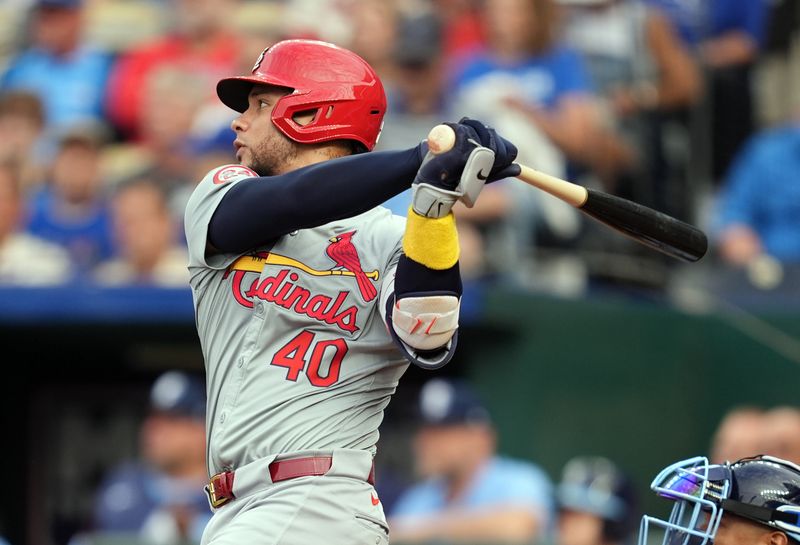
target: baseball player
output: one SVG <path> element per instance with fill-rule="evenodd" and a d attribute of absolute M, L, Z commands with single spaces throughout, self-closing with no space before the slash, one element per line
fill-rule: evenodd
<path fill-rule="evenodd" d="M 207 490 L 214 514 L 203 536 L 203 544 L 388 544 L 387 522 L 374 488 L 373 459 L 383 412 L 409 362 L 430 369 L 446 364 L 455 350 L 461 289 L 455 223 L 450 209 L 457 200 L 473 201 L 484 183 L 519 173 L 514 146 L 474 119 L 450 124 L 457 136 L 450 152 L 430 155 L 424 142 L 413 149 L 370 153 L 380 134 L 387 97 L 372 67 L 350 51 L 320 41 L 286 40 L 267 49 L 259 56 L 250 75 L 225 79 L 216 86 L 221 101 L 241 114 L 232 123 L 238 164 L 218 167 L 205 175 L 188 202 L 185 219 L 196 320 L 207 369 L 207 461 L 211 477 Z M 394 215 L 378 205 L 413 184 L 413 198 L 408 220 Z"/>
<path fill-rule="evenodd" d="M 638 545 L 652 545 L 663 535 L 662 545 L 800 545 L 800 466 L 786 460 L 765 455 L 760 455 L 712 465 L 706 457 L 695 457 L 672 464 L 660 472 L 651 484 L 651 489 L 660 496 L 675 501 L 670 516 L 667 520 L 647 515 L 642 518 Z"/>

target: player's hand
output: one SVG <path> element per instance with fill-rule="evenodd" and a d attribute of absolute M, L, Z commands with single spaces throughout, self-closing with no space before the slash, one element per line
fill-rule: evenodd
<path fill-rule="evenodd" d="M 521 171 L 519 165 L 513 163 L 517 156 L 518 150 L 514 144 L 501 136 L 492 128 L 477 120 L 464 117 L 459 121 L 458 126 L 463 126 L 468 127 L 474 130 L 478 138 L 478 142 L 483 146 L 492 150 L 495 155 L 494 164 L 486 183 L 490 183 L 505 178 L 518 176 Z"/>
<path fill-rule="evenodd" d="M 414 184 L 425 183 L 445 190 L 452 191 L 458 186 L 465 165 L 471 154 L 480 144 L 479 136 L 474 128 L 465 124 L 445 123 L 455 131 L 455 142 L 452 148 L 446 152 L 435 155 L 428 152 L 414 180 Z"/>
<path fill-rule="evenodd" d="M 430 218 L 442 218 L 448 215 L 456 201 L 460 200 L 468 206 L 473 206 L 493 166 L 495 156 L 493 150 L 480 145 L 479 135 L 475 129 L 467 124 L 446 123 L 454 132 L 455 138 L 452 147 L 446 151 L 435 154 L 429 152 L 418 171 L 412 186 L 412 209 L 419 215 Z"/>

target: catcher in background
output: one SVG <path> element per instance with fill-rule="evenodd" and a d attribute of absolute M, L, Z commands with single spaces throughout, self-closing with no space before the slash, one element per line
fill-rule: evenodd
<path fill-rule="evenodd" d="M 658 544 L 660 538 L 663 545 L 786 545 L 797 545 L 800 541 L 800 466 L 786 460 L 765 455 L 760 455 L 731 462 L 713 464 L 705 457 L 695 457 L 672 464 L 660 472 L 652 482 L 651 489 L 660 496 L 675 502 L 668 520 L 645 515 L 642 520 L 638 545 Z"/>
<path fill-rule="evenodd" d="M 378 140 L 386 107 L 385 92 L 374 70 L 356 54 L 325 42 L 287 39 L 261 53 L 250 75 L 223 79 L 216 88 L 221 101 L 241 114 L 232 122 L 238 164 L 213 168 L 197 186 L 187 205 L 185 220 L 196 321 L 206 365 L 208 400 L 207 421 L 209 500 L 215 512 L 204 534 L 203 544 L 387 544 L 389 530 L 374 486 L 373 461 L 383 412 L 409 362 L 431 370 L 446 364 L 456 348 L 461 285 L 458 264 L 459 249 L 451 206 L 465 195 L 476 197 L 484 182 L 518 174 L 516 148 L 477 120 L 450 124 L 457 134 L 453 150 L 429 156 L 424 143 L 407 150 L 369 153 Z M 377 205 L 413 185 L 413 198 L 407 221 Z"/>

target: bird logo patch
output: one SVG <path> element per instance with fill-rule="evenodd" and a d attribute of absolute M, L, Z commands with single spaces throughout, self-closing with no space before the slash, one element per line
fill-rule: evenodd
<path fill-rule="evenodd" d="M 373 278 L 377 280 L 378 274 L 378 270 L 367 273 L 363 270 L 359 256 L 357 251 L 351 240 L 357 231 L 351 231 L 334 236 L 329 239 L 330 243 L 326 249 L 326 254 L 335 262 L 335 266 L 333 270 L 338 270 L 347 271 L 355 277 L 362 298 L 367 302 L 372 301 L 377 295 L 377 291 L 370 279 Z"/>
<path fill-rule="evenodd" d="M 356 318 L 358 307 L 354 305 L 347 306 L 346 300 L 351 292 L 343 290 L 334 295 L 317 292 L 303 285 L 300 272 L 315 277 L 325 277 L 338 276 L 353 277 L 363 300 L 369 302 L 375 299 L 378 293 L 373 283 L 378 281 L 380 274 L 378 270 L 364 271 L 357 250 L 351 240 L 357 231 L 352 231 L 330 237 L 325 252 L 335 265 L 328 269 L 314 267 L 292 257 L 271 252 L 256 252 L 242 256 L 232 263 L 224 274 L 224 278 L 231 277 L 231 286 L 235 300 L 245 308 L 254 308 L 254 299 L 258 299 L 336 326 L 351 333 L 357 331 Z M 254 272 L 257 276 L 248 282 L 244 276 Z M 267 265 L 272 267 L 268 274 L 262 273 Z"/>

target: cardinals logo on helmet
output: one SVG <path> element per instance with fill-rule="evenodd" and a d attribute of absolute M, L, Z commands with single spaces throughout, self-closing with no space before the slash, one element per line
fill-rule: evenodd
<path fill-rule="evenodd" d="M 263 61 L 264 58 L 269 48 L 263 49 L 256 61 L 251 70 L 252 73 L 255 73 L 258 69 Z"/>

